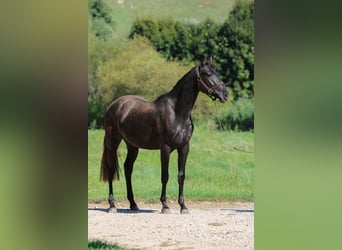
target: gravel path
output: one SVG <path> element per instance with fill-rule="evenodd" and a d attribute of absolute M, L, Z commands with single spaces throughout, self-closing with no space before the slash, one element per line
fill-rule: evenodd
<path fill-rule="evenodd" d="M 88 204 L 88 239 L 93 239 L 116 244 L 123 247 L 138 249 L 250 249 L 254 249 L 254 203 L 250 202 L 193 202 L 190 201 L 186 203 L 189 210 L 189 214 L 180 214 L 179 207 L 177 202 L 168 203 L 171 209 L 171 214 L 160 214 L 161 204 L 155 204 L 138 202 L 139 211 L 132 211 L 128 209 L 128 203 L 115 203 L 118 208 L 118 213 L 107 213 L 108 204 L 104 203 L 98 204 L 92 203 Z"/>

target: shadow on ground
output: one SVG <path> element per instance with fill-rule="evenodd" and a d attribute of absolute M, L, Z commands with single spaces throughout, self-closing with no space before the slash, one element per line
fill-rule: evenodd
<path fill-rule="evenodd" d="M 254 210 L 252 209 L 220 209 L 222 210 L 229 211 L 233 211 L 237 213 L 254 213 Z"/>
<path fill-rule="evenodd" d="M 159 210 L 151 209 L 144 209 L 134 210 L 121 208 L 117 208 L 117 213 L 132 214 L 149 213 L 157 213 L 161 212 Z M 88 208 L 88 211 L 95 211 L 108 212 L 108 208 Z"/>

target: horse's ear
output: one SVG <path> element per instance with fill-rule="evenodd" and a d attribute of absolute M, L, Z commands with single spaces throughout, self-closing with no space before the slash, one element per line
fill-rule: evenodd
<path fill-rule="evenodd" d="M 212 65 L 213 60 L 213 56 L 211 55 L 210 54 L 209 60 Z"/>
<path fill-rule="evenodd" d="M 205 56 L 201 64 L 201 66 L 204 66 L 206 64 L 207 58 L 206 56 Z"/>

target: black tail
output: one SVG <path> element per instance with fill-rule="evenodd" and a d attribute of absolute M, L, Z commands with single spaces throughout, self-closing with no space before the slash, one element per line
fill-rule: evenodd
<path fill-rule="evenodd" d="M 119 180 L 119 167 L 117 153 L 117 146 L 114 141 L 112 135 L 112 128 L 113 127 L 109 126 L 105 128 L 104 145 L 102 158 L 101 165 L 100 180 L 105 181 L 111 181 L 115 179 Z"/>

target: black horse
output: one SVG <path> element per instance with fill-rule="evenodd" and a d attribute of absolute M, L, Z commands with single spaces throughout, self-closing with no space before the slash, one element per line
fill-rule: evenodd
<path fill-rule="evenodd" d="M 148 149 L 152 150 L 157 149 L 161 151 L 161 174 L 162 190 L 160 200 L 162 204 L 162 213 L 169 213 L 166 196 L 166 187 L 169 176 L 168 170 L 169 166 L 169 157 L 171 152 L 176 149 L 178 153 L 178 173 L 179 193 L 178 202 L 181 208 L 181 213 L 189 213 L 184 203 L 183 188 L 185 173 L 185 166 L 189 149 L 189 141 L 192 135 L 194 127 L 191 116 L 191 112 L 199 92 L 200 91 L 206 94 L 214 100 L 218 98 L 222 103 L 228 101 L 228 92 L 226 87 L 217 74 L 212 64 L 211 57 L 209 60 L 205 59 L 200 65 L 193 68 L 180 79 L 170 92 L 160 96 L 154 102 L 149 102 L 138 96 L 129 95 L 120 97 L 111 103 L 106 110 L 104 122 L 105 133 L 104 140 L 104 147 L 101 165 L 101 180 L 109 182 L 109 212 L 116 212 L 114 200 L 112 183 L 113 179 L 119 179 L 119 167 L 117 153 L 118 146 L 123 138 L 127 146 L 127 155 L 124 165 L 127 190 L 127 197 L 130 203 L 130 207 L 133 211 L 139 209 L 134 200 L 131 181 L 131 177 L 134 163 L 137 157 L 139 148 Z"/>

